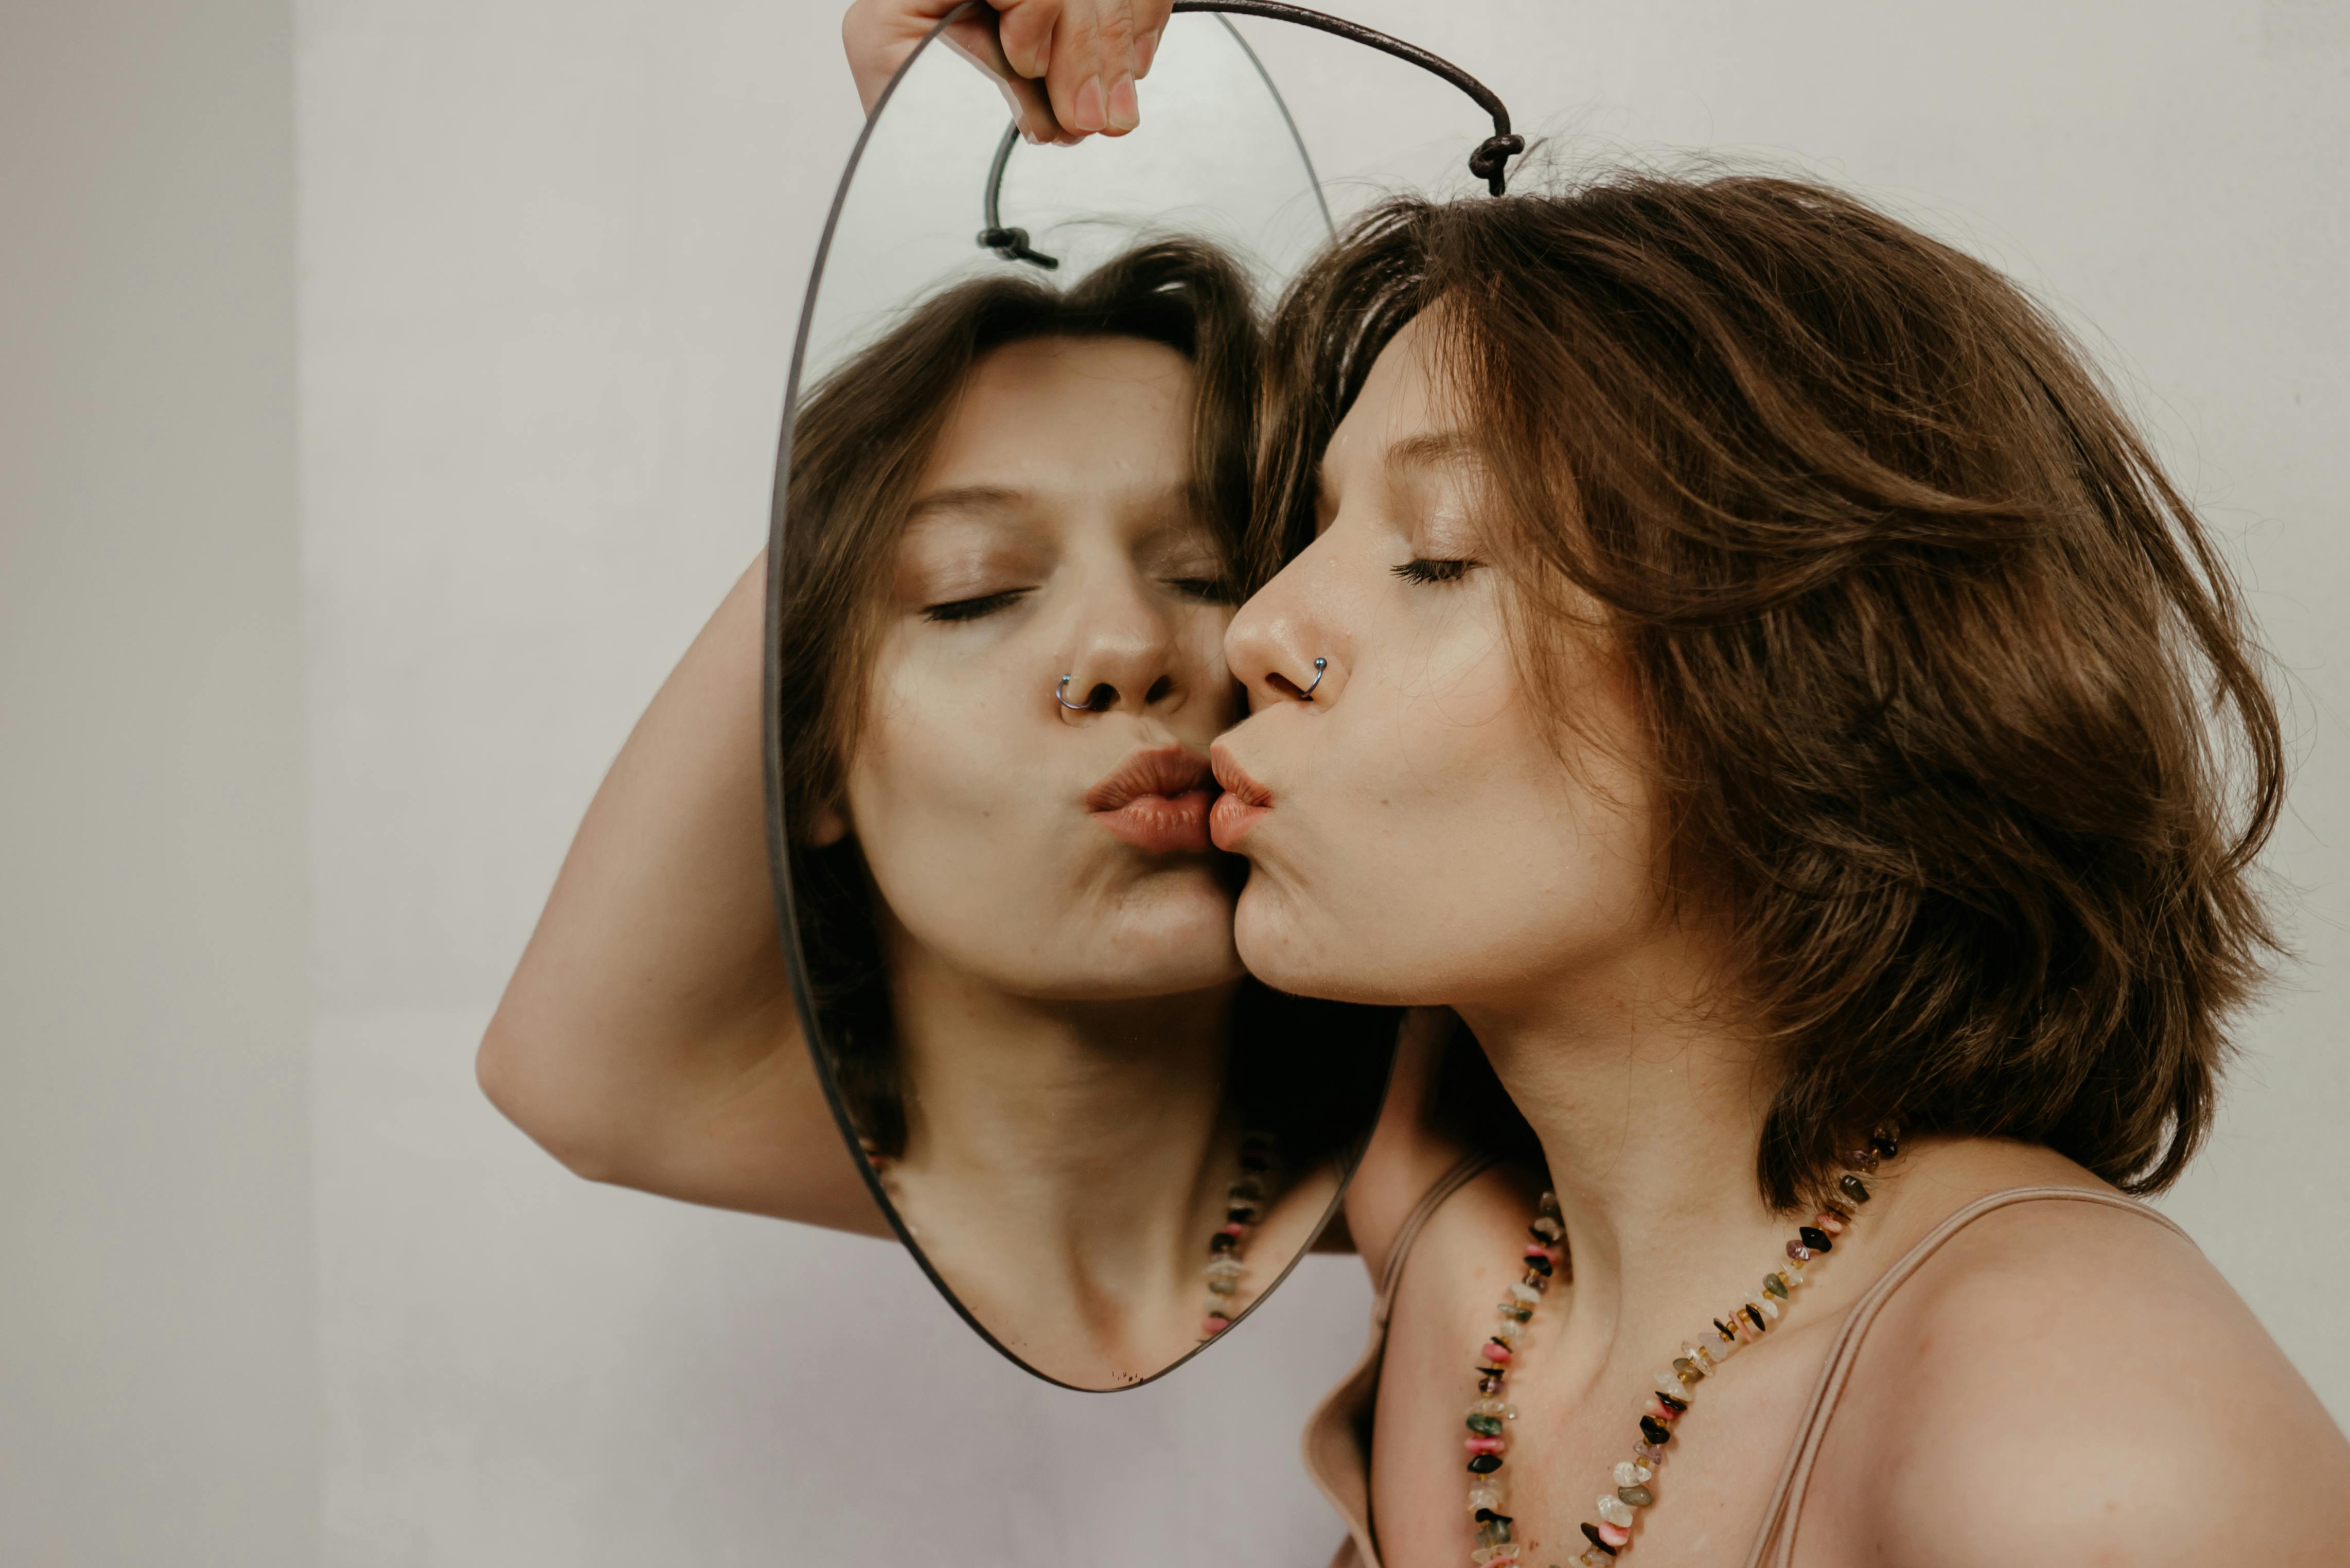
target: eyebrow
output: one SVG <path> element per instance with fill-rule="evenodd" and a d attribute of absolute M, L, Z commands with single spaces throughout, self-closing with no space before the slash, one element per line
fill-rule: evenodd
<path fill-rule="evenodd" d="M 1028 499 L 1026 492 L 1003 486 L 976 485 L 950 488 L 930 492 L 915 499 L 907 514 L 908 524 L 942 514 L 998 512 L 1015 507 Z"/>

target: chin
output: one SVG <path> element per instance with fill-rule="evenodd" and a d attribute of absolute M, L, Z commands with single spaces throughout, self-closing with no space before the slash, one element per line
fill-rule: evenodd
<path fill-rule="evenodd" d="M 1396 975 L 1390 968 L 1365 961 L 1365 950 L 1347 942 L 1330 922 L 1300 920 L 1298 911 L 1253 879 L 1240 896 L 1233 920 L 1234 945 L 1249 973 L 1277 991 L 1313 999 L 1378 1005 L 1410 1005 L 1396 992 Z"/>

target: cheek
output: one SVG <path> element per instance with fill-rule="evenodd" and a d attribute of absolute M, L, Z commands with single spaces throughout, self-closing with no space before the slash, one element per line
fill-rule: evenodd
<path fill-rule="evenodd" d="M 1253 881 L 1239 910 L 1242 956 L 1274 984 L 1355 1000 L 1419 1004 L 1459 1003 L 1586 963 L 1644 931 L 1652 905 L 1646 796 L 1636 774 L 1599 753 L 1559 754 L 1526 702 L 1509 654 L 1497 653 L 1380 689 L 1313 752 L 1319 784 L 1260 888 Z M 1349 708 L 1371 694 L 1357 679 L 1345 693 Z"/>

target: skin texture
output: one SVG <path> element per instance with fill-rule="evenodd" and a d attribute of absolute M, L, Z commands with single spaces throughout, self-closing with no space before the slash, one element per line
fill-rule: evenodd
<path fill-rule="evenodd" d="M 1030 141 L 1073 144 L 1090 134 L 1122 135 L 1141 122 L 1137 81 L 1146 77 L 1170 13 L 1170 0 L 990 0 L 991 9 L 952 25 L 943 40 L 997 79 L 1012 112 Z M 842 36 L 863 108 L 868 115 L 898 67 L 960 0 L 858 0 L 844 16 Z"/>
<path fill-rule="evenodd" d="M 1451 581 L 1411 582 L 1396 568 L 1480 558 L 1475 465 L 1428 460 L 1457 428 L 1418 325 L 1388 347 L 1326 452 L 1320 536 L 1233 619 L 1227 651 L 1254 711 L 1216 750 L 1269 790 L 1273 805 L 1236 842 L 1253 867 L 1235 922 L 1243 960 L 1277 986 L 1457 1012 L 1540 1139 L 1565 1218 L 1574 1282 L 1549 1293 L 1511 1384 L 1511 1507 L 1533 1563 L 1571 1556 L 1612 1463 L 1627 1456 L 1651 1371 L 1774 1263 L 1794 1221 L 1764 1206 L 1752 1174 L 1769 1079 L 1712 930 L 1664 914 L 1657 898 L 1638 717 L 1598 639 L 1569 675 L 1573 733 L 1557 734 L 1531 704 L 1503 621 L 1508 586 L 1492 566 L 1417 567 Z M 2350 1447 L 2230 1290 L 2189 1245 L 2150 1221 L 2114 1209 L 2050 1204 L 2007 1209 L 1980 1221 L 1912 1278 L 1879 1322 L 1833 1424 L 1800 1525 L 1799 1561 L 1822 1564 L 2336 1562 L 2350 1535 Z M 1638 1538 L 1643 1565 L 1743 1561 L 1838 1317 L 1913 1242 L 1971 1199 L 2015 1184 L 2101 1185 L 2050 1150 L 1981 1139 L 1913 1142 L 1769 1339 L 1708 1382 L 1677 1434 Z M 1451 1199 L 1416 1244 L 1392 1316 L 1373 1436 L 1372 1511 L 1390 1565 L 1464 1560 L 1461 1416 L 1469 1364 L 1523 1241 L 1535 1178 L 1496 1170 Z M 1348 1200 L 1351 1231 L 1376 1275 L 1411 1201 L 1459 1154 L 1428 1121 L 1422 1101 L 1440 1019 L 1413 1025 L 1392 1098 Z M 1313 704 L 1296 698 L 1316 656 L 1330 663 Z"/>
<path fill-rule="evenodd" d="M 1174 745 L 1199 757 L 1236 711 L 1220 641 L 1231 611 L 1217 549 L 1188 497 L 1190 365 L 1170 348 L 1130 339 L 1045 340 L 1000 348 L 976 368 L 931 461 L 897 554 L 895 582 L 847 783 L 849 821 L 826 824 L 828 835 L 853 830 L 896 926 L 901 970 L 918 949 L 945 967 L 1013 994 L 1069 1000 L 1165 996 L 1226 986 L 1241 973 L 1231 940 L 1231 897 L 1211 851 L 1150 856 L 1092 823 L 1087 791 L 1135 753 Z M 1100 710 L 1072 713 L 1053 699 L 1057 671 Z"/>
<path fill-rule="evenodd" d="M 843 813 L 818 831 L 857 836 L 879 888 L 907 1093 L 909 1143 L 884 1177 L 928 1256 L 975 1314 L 1034 1366 L 1097 1387 L 1146 1376 L 1193 1346 L 1202 1309 L 1201 1261 L 1238 1165 L 1238 1133 L 1222 1101 L 1222 1020 L 1240 971 L 1232 944 L 1229 877 L 1208 850 L 1149 852 L 1106 832 L 1085 806 L 1087 788 L 1140 748 L 1203 749 L 1236 710 L 1220 642 L 1229 615 L 1217 555 L 1189 503 L 1191 369 L 1172 349 L 1120 338 L 1014 344 L 976 366 L 931 452 L 892 572 Z M 758 720 L 762 567 L 754 566 L 726 600 L 638 726 L 594 802 L 478 1055 L 483 1087 L 511 1118 L 580 1174 L 686 1199 L 881 1235 L 889 1232 L 834 1129 L 795 1023 L 767 883 Z M 1250 1245 L 1250 1293 L 1301 1246 L 1334 1190 L 1327 1175 L 1310 1175 L 1279 1196 Z M 1060 671 L 1093 701 L 1076 713 L 1053 700 Z"/>

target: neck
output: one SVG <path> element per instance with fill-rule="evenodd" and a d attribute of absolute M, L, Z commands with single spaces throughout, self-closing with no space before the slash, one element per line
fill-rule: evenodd
<path fill-rule="evenodd" d="M 1195 1332 L 1207 1236 L 1222 1218 L 1226 1188 L 1236 1173 L 1238 1128 L 1225 1126 L 1226 1026 L 1234 984 L 1174 996 L 1110 1002 L 1052 1001 L 1014 995 L 905 945 L 890 956 L 893 1008 L 909 1137 L 898 1170 L 924 1249 L 976 1312 L 992 1294 L 1006 1320 L 1053 1323 L 1060 1334 L 1089 1340 L 1110 1357 L 1137 1337 Z"/>
<path fill-rule="evenodd" d="M 1783 1244 L 1789 1221 L 1773 1213 L 1756 1189 L 1755 1158 L 1771 1085 L 1760 1044 L 1721 1005 L 1700 950 L 1686 936 L 1669 934 L 1588 972 L 1554 978 L 1536 994 L 1458 1008 L 1542 1144 L 1559 1205 L 1575 1282 L 1576 1339 L 1600 1359 L 1652 1357 L 1749 1290 Z"/>

